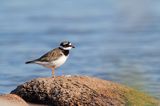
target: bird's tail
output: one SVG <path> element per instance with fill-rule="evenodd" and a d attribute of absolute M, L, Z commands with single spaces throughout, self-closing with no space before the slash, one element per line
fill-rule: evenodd
<path fill-rule="evenodd" d="M 35 60 L 31 61 L 28 61 L 24 63 L 27 64 L 35 63 Z"/>

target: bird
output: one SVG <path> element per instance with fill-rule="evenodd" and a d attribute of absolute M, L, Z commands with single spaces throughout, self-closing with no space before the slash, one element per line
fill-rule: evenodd
<path fill-rule="evenodd" d="M 72 43 L 68 41 L 64 41 L 60 43 L 59 47 L 58 47 L 54 49 L 53 49 L 40 57 L 40 58 L 30 61 L 25 62 L 26 64 L 30 64 L 32 63 L 41 65 L 47 68 L 50 68 L 52 71 L 52 77 L 54 77 L 54 73 L 55 69 L 59 67 L 66 62 L 67 59 L 69 55 L 69 51 L 73 48 L 75 48 L 75 46 L 71 44 Z"/>

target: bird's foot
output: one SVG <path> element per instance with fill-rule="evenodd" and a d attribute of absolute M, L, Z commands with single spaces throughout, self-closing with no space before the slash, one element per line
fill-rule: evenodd
<path fill-rule="evenodd" d="M 55 76 L 56 75 L 52 75 L 51 79 L 52 77 L 54 80 Z"/>

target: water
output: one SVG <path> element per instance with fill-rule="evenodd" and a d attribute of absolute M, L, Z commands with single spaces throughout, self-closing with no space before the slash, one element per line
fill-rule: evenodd
<path fill-rule="evenodd" d="M 100 0 L 102 1 L 90 0 L 81 0 L 77 1 L 73 0 L 66 1 L 60 0 L 57 1 L 53 0 L 15 0 L 13 1 L 1 0 L 0 7 L 0 73 L 0 93 L 8 93 L 18 85 L 34 78 L 51 76 L 51 72 L 50 70 L 37 65 L 25 65 L 25 61 L 31 60 L 37 58 L 46 52 L 59 45 L 60 41 L 67 40 L 72 41 L 76 48 L 72 50 L 69 58 L 63 66 L 56 71 L 56 75 L 68 74 L 77 75 L 85 75 L 97 77 L 121 83 L 135 88 L 148 93 L 155 97 L 160 98 L 160 47 L 159 49 L 160 41 L 160 21 L 159 23 L 160 15 L 160 1 L 139 0 L 129 1 L 125 0 L 119 1 Z"/>

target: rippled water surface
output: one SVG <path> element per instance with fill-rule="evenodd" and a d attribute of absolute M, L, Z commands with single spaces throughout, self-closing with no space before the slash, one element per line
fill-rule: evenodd
<path fill-rule="evenodd" d="M 28 80 L 39 77 L 47 77 L 52 75 L 50 70 L 37 65 L 25 65 L 25 61 L 37 58 L 46 52 L 59 45 L 60 42 L 64 40 L 70 40 L 76 47 L 76 49 L 72 50 L 69 58 L 63 66 L 56 71 L 56 75 L 68 74 L 77 75 L 84 75 L 93 76 L 122 83 L 136 88 L 156 97 L 160 98 L 160 20 L 160 2 L 156 1 L 142 0 L 135 0 L 129 1 L 125 0 L 119 1 L 115 1 L 103 0 L 99 1 L 95 0 L 71 0 L 67 1 L 63 0 L 13 0 L 15 1 L 0 0 L 0 53 L 0 93 L 8 93 L 12 90 L 19 84 L 23 83 Z"/>

